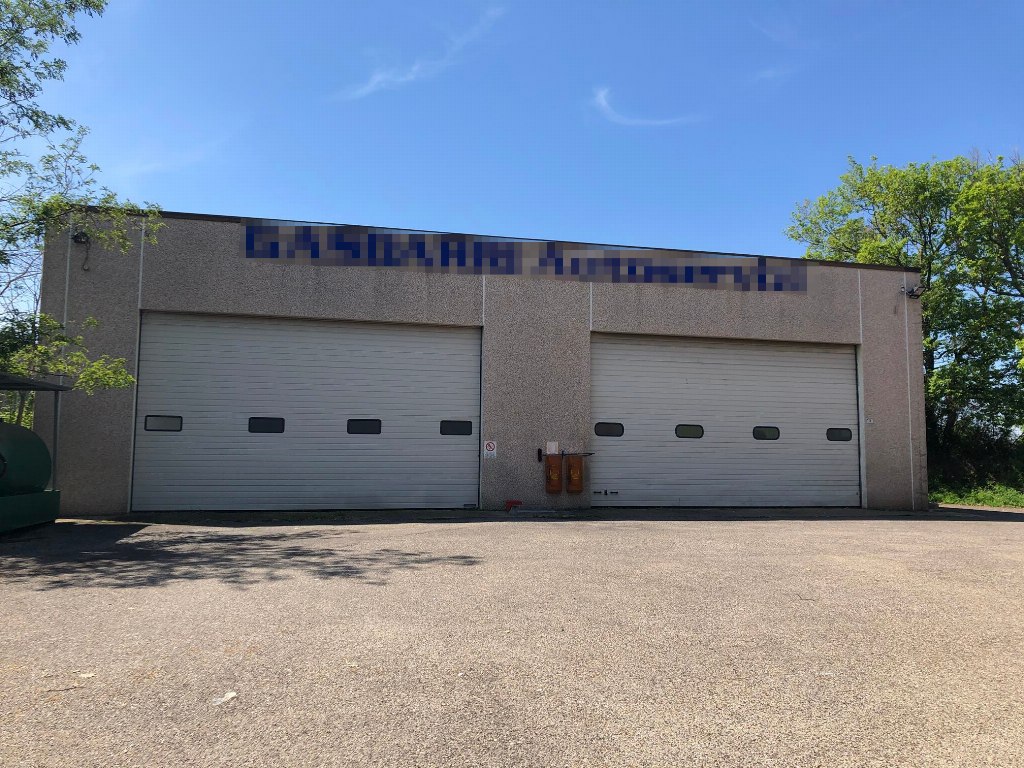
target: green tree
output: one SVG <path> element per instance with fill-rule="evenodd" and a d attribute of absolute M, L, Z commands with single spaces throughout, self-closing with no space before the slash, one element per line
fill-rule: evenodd
<path fill-rule="evenodd" d="M 90 359 L 82 334 L 72 334 L 59 322 L 45 314 L 11 315 L 0 327 L 0 368 L 7 372 L 35 378 L 60 377 L 68 384 L 91 395 L 99 389 L 123 388 L 131 386 L 135 380 L 127 371 L 125 358 L 114 358 L 104 355 Z M 22 425 L 30 418 L 32 401 L 31 392 L 5 393 L 0 411 L 5 421 Z M 96 327 L 96 320 L 88 318 L 81 324 L 84 330 Z"/>
<path fill-rule="evenodd" d="M 47 234 L 63 230 L 84 231 L 94 244 L 125 253 L 142 232 L 152 242 L 159 228 L 159 209 L 153 205 L 142 206 L 123 200 L 96 181 L 97 167 L 87 161 L 82 149 L 87 130 L 68 117 L 44 110 L 38 100 L 48 82 L 62 80 L 68 64 L 52 52 L 52 46 L 72 46 L 81 39 L 75 21 L 83 16 L 101 15 L 108 0 L 0 0 L 0 370 L 32 376 L 58 375 L 90 394 L 98 388 L 130 386 L 133 380 L 125 368 L 125 360 L 89 356 L 81 333 L 73 333 L 50 317 L 38 313 L 38 287 L 43 239 Z M 22 424 L 31 412 L 31 400 L 23 395 L 11 395 L 0 404 L 4 417 Z M 84 321 L 81 327 L 88 328 L 94 321 Z"/>
<path fill-rule="evenodd" d="M 46 233 L 69 227 L 87 232 L 95 243 L 126 252 L 141 221 L 146 221 L 146 236 L 153 239 L 159 227 L 159 209 L 152 205 L 141 206 L 118 198 L 115 193 L 97 184 L 97 167 L 88 162 L 81 149 L 88 131 L 69 118 L 43 109 L 38 100 L 47 82 L 63 79 L 67 63 L 50 52 L 54 44 L 73 45 L 80 39 L 76 17 L 101 15 L 108 0 L 0 0 L 0 311 L 36 309 L 42 240 Z"/>
<path fill-rule="evenodd" d="M 966 185 L 954 206 L 951 227 L 961 249 L 960 267 L 967 282 L 985 286 L 991 294 L 1009 297 L 1016 300 L 1024 300 L 1024 161 L 1017 158 L 1008 164 L 1001 161 L 979 166 Z"/>
<path fill-rule="evenodd" d="M 807 245 L 806 258 L 912 267 L 921 269 L 927 426 L 931 461 L 939 480 L 981 482 L 995 475 L 1014 475 L 1020 426 L 1024 423 L 1024 375 L 1021 327 L 1024 311 L 1021 246 L 1024 241 L 1024 183 L 1020 164 L 957 157 L 950 160 L 895 167 L 860 163 L 851 158 L 838 186 L 815 200 L 807 200 L 795 210 L 787 235 Z"/>

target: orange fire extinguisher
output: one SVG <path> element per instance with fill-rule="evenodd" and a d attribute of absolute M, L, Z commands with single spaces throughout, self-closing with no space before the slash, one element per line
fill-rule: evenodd
<path fill-rule="evenodd" d="M 577 454 L 571 454 L 566 456 L 566 472 L 567 478 L 566 489 L 568 493 L 581 493 L 583 489 L 584 459 L 583 455 Z"/>
<path fill-rule="evenodd" d="M 563 462 L 561 454 L 547 454 L 544 461 L 545 471 L 545 489 L 547 493 L 556 494 L 561 493 L 563 485 Z"/>

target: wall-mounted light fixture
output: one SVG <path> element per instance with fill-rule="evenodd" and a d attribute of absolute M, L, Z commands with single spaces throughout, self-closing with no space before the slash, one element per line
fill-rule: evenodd
<path fill-rule="evenodd" d="M 922 284 L 914 287 L 901 286 L 901 293 L 904 293 L 908 298 L 919 299 L 926 290 Z"/>
<path fill-rule="evenodd" d="M 91 242 L 89 234 L 83 230 L 77 230 L 72 236 L 72 241 L 77 244 L 85 246 L 85 255 L 80 268 L 84 271 L 90 271 L 89 261 L 91 248 Z"/>

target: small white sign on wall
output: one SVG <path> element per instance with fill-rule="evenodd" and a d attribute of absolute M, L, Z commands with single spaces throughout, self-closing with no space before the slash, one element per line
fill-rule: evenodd
<path fill-rule="evenodd" d="M 497 446 L 496 441 L 488 440 L 483 442 L 483 454 L 484 458 L 496 458 L 497 452 Z"/>

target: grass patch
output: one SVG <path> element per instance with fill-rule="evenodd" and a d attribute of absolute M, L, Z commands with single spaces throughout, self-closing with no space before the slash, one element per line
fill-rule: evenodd
<path fill-rule="evenodd" d="M 991 483 L 985 487 L 967 488 L 939 487 L 930 491 L 929 496 L 931 501 L 939 503 L 979 506 L 1006 507 L 1024 508 L 1024 491 L 1006 485 L 995 483 Z"/>

